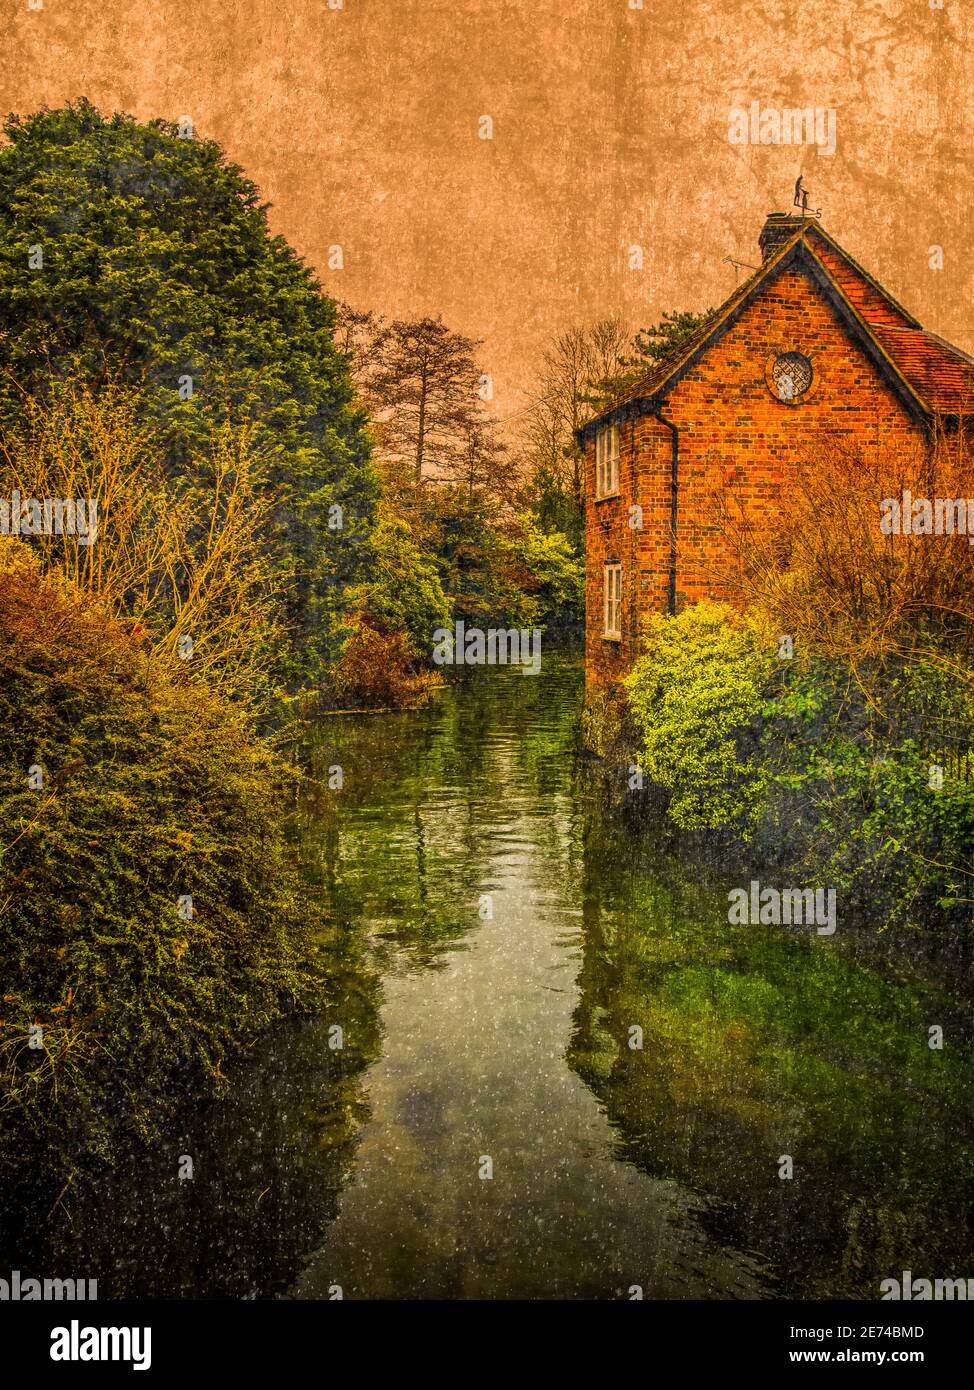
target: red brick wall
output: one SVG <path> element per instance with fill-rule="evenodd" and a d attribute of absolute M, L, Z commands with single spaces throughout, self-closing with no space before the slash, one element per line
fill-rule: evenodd
<path fill-rule="evenodd" d="M 721 577 L 733 555 L 723 536 L 716 492 L 739 499 L 752 522 L 770 524 L 776 501 L 799 467 L 814 468 L 816 455 L 832 441 L 859 450 L 913 449 L 922 440 L 922 431 L 811 280 L 800 270 L 792 267 L 767 285 L 673 389 L 662 411 L 679 429 L 679 494 L 677 570 L 677 607 L 704 597 L 722 597 Z M 589 443 L 586 462 L 587 597 L 586 667 L 589 684 L 611 683 L 632 664 L 642 613 L 666 608 L 668 593 L 671 487 L 671 444 L 669 431 L 650 415 L 620 425 L 620 498 L 599 503 L 594 496 L 594 440 Z M 813 390 L 796 405 L 784 405 L 773 396 L 765 380 L 768 358 L 793 349 L 813 360 Z M 609 642 L 602 638 L 603 564 L 618 559 L 623 565 L 623 642 Z M 628 528 L 629 506 L 643 506 L 643 530 Z"/>

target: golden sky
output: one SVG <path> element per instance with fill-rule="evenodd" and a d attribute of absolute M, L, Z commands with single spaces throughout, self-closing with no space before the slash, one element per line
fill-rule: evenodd
<path fill-rule="evenodd" d="M 499 414 L 514 417 L 545 341 L 561 328 L 615 313 L 643 325 L 669 308 L 703 308 L 729 295 L 737 273 L 724 257 L 757 262 L 756 238 L 768 210 L 788 210 L 797 173 L 802 170 L 827 228 L 931 329 L 974 351 L 970 162 L 974 121 L 974 25 L 965 0 L 826 0 L 536 0 L 340 0 L 213 0 L 42 0 L 3 0 L 2 110 L 23 112 L 86 95 L 104 110 L 121 108 L 141 118 L 190 116 L 198 132 L 217 139 L 264 191 L 273 225 L 313 264 L 330 293 L 395 317 L 440 312 L 449 325 L 486 341 L 484 363 L 495 379 Z M 757 101 L 761 110 L 799 107 L 835 111 L 836 153 L 819 155 L 812 146 L 730 143 L 730 111 Z M 343 247 L 344 269 L 328 270 L 329 246 Z M 943 270 L 929 269 L 933 245 L 943 247 Z M 483 116 L 493 119 L 493 139 L 480 138 Z M 632 246 L 642 247 L 642 269 L 630 266 Z"/>

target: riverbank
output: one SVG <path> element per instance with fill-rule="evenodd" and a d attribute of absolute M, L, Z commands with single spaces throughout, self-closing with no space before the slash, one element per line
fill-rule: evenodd
<path fill-rule="evenodd" d="M 931 661 L 894 662 L 854 675 L 843 663 L 785 648 L 785 656 L 753 619 L 719 604 L 700 603 L 673 618 L 658 614 L 648 626 L 643 653 L 619 688 L 590 694 L 584 734 L 632 815 L 644 814 L 739 869 L 747 885 L 770 869 L 779 888 L 833 894 L 847 924 L 869 921 L 877 933 L 893 933 L 902 945 L 918 933 L 952 944 L 962 957 L 972 948 L 974 790 L 969 753 L 972 723 L 969 692 L 955 674 Z"/>
<path fill-rule="evenodd" d="M 225 1066 L 286 1011 L 316 1005 L 321 985 L 316 957 L 325 925 L 289 861 L 285 827 L 292 775 L 259 739 L 248 713 L 153 659 L 129 626 L 82 604 L 68 585 L 42 575 L 29 554 L 10 541 L 0 554 L 0 817 L 4 891 L 0 904 L 0 967 L 3 999 L 0 1020 L 0 1170 L 8 1183 L 27 1164 L 35 1182 L 67 1183 L 101 1171 L 121 1141 L 150 1137 L 181 1091 L 204 1095 L 225 1085 Z"/>

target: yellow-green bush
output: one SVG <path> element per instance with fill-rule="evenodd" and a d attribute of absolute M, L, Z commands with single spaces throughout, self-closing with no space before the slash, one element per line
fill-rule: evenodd
<path fill-rule="evenodd" d="M 149 1133 L 157 1109 L 185 1083 L 220 1078 L 225 1057 L 295 1003 L 313 995 L 313 933 L 283 835 L 289 792 L 280 764 L 255 737 L 248 716 L 194 682 L 180 681 L 150 653 L 146 637 L 78 599 L 64 580 L 39 574 L 22 542 L 0 543 L 0 1159 L 33 1136 L 52 1157 L 106 1154 L 123 1127 Z M 180 898 L 192 897 L 192 917 L 180 914 Z"/>
<path fill-rule="evenodd" d="M 654 614 L 647 621 L 644 649 L 624 683 L 634 718 L 641 734 L 643 770 L 670 793 L 669 815 L 678 826 L 711 828 L 748 819 L 747 811 L 759 806 L 767 775 L 748 745 L 759 727 L 773 671 L 773 658 L 742 619 L 725 605 L 703 602 L 684 609 L 677 617 Z"/>
<path fill-rule="evenodd" d="M 723 830 L 730 839 L 749 842 L 759 862 L 787 863 L 792 873 L 837 887 L 848 919 L 925 927 L 949 923 L 968 930 L 974 878 L 969 856 L 974 830 L 974 782 L 968 780 L 972 724 L 967 682 L 955 680 L 946 663 L 887 659 L 880 667 L 862 663 L 863 683 L 853 681 L 845 663 L 796 652 L 792 660 L 778 660 L 755 619 L 714 603 L 699 603 L 675 617 L 655 616 L 648 623 L 645 649 L 624 684 L 641 740 L 640 760 L 646 774 L 669 792 L 669 818 L 683 829 Z"/>

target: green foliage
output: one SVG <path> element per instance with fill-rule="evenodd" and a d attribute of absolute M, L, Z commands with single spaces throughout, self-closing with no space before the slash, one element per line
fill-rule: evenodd
<path fill-rule="evenodd" d="M 700 314 L 685 310 L 665 311 L 660 322 L 639 331 L 632 340 L 632 351 L 620 359 L 618 366 L 594 384 L 591 398 L 594 408 L 599 409 L 634 390 L 647 375 L 666 360 L 677 355 L 695 333 L 714 316 L 716 311 L 712 308 Z"/>
<path fill-rule="evenodd" d="M 257 189 L 213 142 L 180 137 L 176 126 L 159 120 L 141 124 L 119 113 L 107 119 L 83 99 L 65 108 L 7 119 L 0 169 L 0 420 L 17 420 L 22 391 L 41 396 L 65 372 L 96 381 L 108 372 L 139 383 L 164 433 L 170 467 L 177 474 L 205 452 L 213 429 L 224 421 L 255 426 L 254 448 L 265 458 L 268 495 L 284 494 L 273 515 L 281 573 L 289 593 L 288 623 L 302 633 L 282 673 L 292 680 L 311 677 L 337 651 L 344 588 L 365 573 L 376 491 L 361 414 L 353 405 L 347 360 L 333 345 L 334 305 L 322 293 L 311 272 L 281 237 L 271 236 Z M 32 248 L 41 248 L 43 266 L 31 268 Z M 192 378 L 193 395 L 183 400 L 187 378 Z"/>
<path fill-rule="evenodd" d="M 537 621 L 561 626 L 580 621 L 584 615 L 585 577 L 584 561 L 567 536 L 558 531 L 543 531 L 529 514 L 518 518 L 518 532 L 510 541 L 511 550 L 522 562 L 530 577 L 526 586 L 533 595 L 537 608 Z"/>
<path fill-rule="evenodd" d="M 83 608 L 65 585 L 36 573 L 18 542 L 8 541 L 0 558 L 0 867 L 0 1104 L 6 1161 L 33 1135 L 53 1164 L 109 1154 L 120 1124 L 146 1134 L 181 1077 L 194 1086 L 219 1084 L 223 1060 L 296 1001 L 310 1002 L 316 972 L 311 945 L 316 913 L 300 892 L 284 838 L 287 774 L 257 738 L 247 716 L 192 682 L 175 683 L 132 632 L 94 608 Z M 31 789 L 27 773 L 35 765 L 44 769 L 44 787 Z M 29 1046 L 31 1026 L 41 1025 L 43 1048 Z M 192 896 L 192 917 L 180 916 L 179 899 Z"/>
<path fill-rule="evenodd" d="M 943 671 L 916 663 L 889 667 L 872 687 L 884 697 L 881 712 L 831 664 L 819 662 L 796 666 L 785 689 L 769 704 L 760 752 L 773 786 L 770 832 L 788 836 L 792 855 L 844 890 L 847 907 L 867 911 L 884 925 L 896 922 L 925 924 L 946 914 L 970 921 L 974 882 L 969 846 L 974 842 L 974 784 L 961 775 L 967 760 L 972 722 L 965 696 Z M 931 766 L 942 770 L 942 783 L 931 784 Z"/>
<path fill-rule="evenodd" d="M 973 721 L 967 698 L 941 667 L 901 663 L 870 674 L 869 695 L 850 681 L 844 667 L 822 660 L 775 660 L 748 622 L 722 606 L 703 602 L 672 618 L 659 615 L 650 620 L 646 649 L 623 684 L 640 734 L 645 772 L 670 792 L 669 817 L 681 828 L 724 829 L 735 838 L 752 841 L 758 857 L 788 861 L 794 871 L 840 890 L 846 919 L 863 916 L 879 925 L 927 925 L 934 920 L 971 921 L 974 886 L 970 847 L 974 840 L 974 782 L 966 779 Z M 931 765 L 943 768 L 943 785 L 931 785 Z"/>
<path fill-rule="evenodd" d="M 476 627 L 568 625 L 579 620 L 584 607 L 584 565 L 567 538 L 559 533 L 545 533 L 530 514 L 499 516 L 491 498 L 482 492 L 443 486 L 430 490 L 424 501 L 424 545 L 436 558 L 444 590 L 452 605 L 454 617 Z"/>
<path fill-rule="evenodd" d="M 713 828 L 734 819 L 748 823 L 760 810 L 768 776 L 747 748 L 753 741 L 773 672 L 772 658 L 760 649 L 752 632 L 726 606 L 702 602 L 685 609 L 679 616 L 653 615 L 647 625 L 645 650 L 624 683 L 641 738 L 645 772 L 670 792 L 669 814 L 678 826 Z"/>
<path fill-rule="evenodd" d="M 389 516 L 381 519 L 374 534 L 376 561 L 370 580 L 349 591 L 350 608 L 361 612 L 368 622 L 380 632 L 403 634 L 414 658 L 429 660 L 435 629 L 451 625 L 453 612 L 443 589 L 435 562 L 415 541 L 408 525 L 403 519 Z"/>
<path fill-rule="evenodd" d="M 434 558 L 455 619 L 483 627 L 516 621 L 529 608 L 518 579 L 524 575 L 515 573 L 509 548 L 497 524 L 496 508 L 483 492 L 449 485 L 427 487 L 415 524 L 422 537 L 421 544 Z"/>
<path fill-rule="evenodd" d="M 711 308 L 700 314 L 689 311 L 665 311 L 660 322 L 638 332 L 633 344 L 638 359 L 642 359 L 649 364 L 659 363 L 676 354 L 697 331 L 715 315 L 715 309 Z"/>
<path fill-rule="evenodd" d="M 565 487 L 563 475 L 564 469 L 555 469 L 542 462 L 536 464 L 525 497 L 535 523 L 544 534 L 562 534 L 575 554 L 584 552 L 585 537 L 584 508 L 574 488 Z"/>

